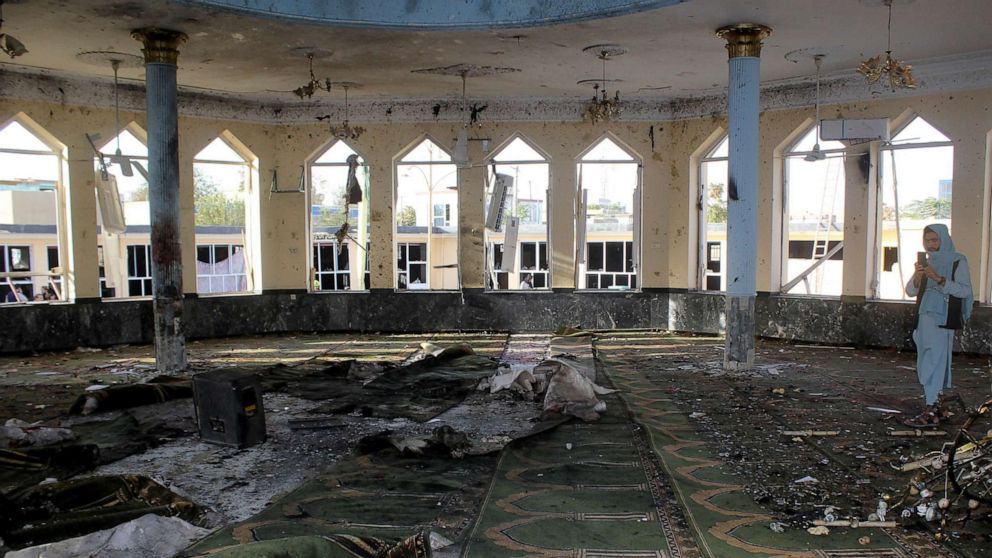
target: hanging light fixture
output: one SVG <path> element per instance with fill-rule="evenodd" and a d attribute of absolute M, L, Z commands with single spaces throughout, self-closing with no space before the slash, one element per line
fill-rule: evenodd
<path fill-rule="evenodd" d="M 292 92 L 302 99 L 312 97 L 317 90 L 330 91 L 332 84 L 330 78 L 326 78 L 322 81 L 316 78 L 313 69 L 313 62 L 314 56 L 311 52 L 307 54 L 309 66 L 309 82 L 297 88 Z"/>
<path fill-rule="evenodd" d="M 333 136 L 342 139 L 357 140 L 366 130 L 362 127 L 351 127 L 349 120 L 349 103 L 348 92 L 351 87 L 357 87 L 358 84 L 351 82 L 335 82 L 328 85 L 335 85 L 344 89 L 345 99 L 345 112 L 344 119 L 340 126 L 331 125 L 330 131 Z"/>
<path fill-rule="evenodd" d="M 468 152 L 468 131 L 469 121 L 464 119 L 463 126 L 459 130 L 456 137 L 456 141 L 452 155 L 452 160 L 460 169 L 468 166 L 470 162 Z M 467 102 L 466 93 L 468 72 L 463 70 L 461 74 L 462 86 L 462 108 L 463 120 L 467 114 Z"/>
<path fill-rule="evenodd" d="M 814 162 L 826 159 L 826 154 L 822 152 L 819 142 L 820 136 L 820 75 L 822 60 L 825 57 L 821 53 L 813 56 L 816 69 L 816 87 L 815 110 L 815 142 L 811 152 L 804 156 L 804 160 L 808 162 Z"/>
<path fill-rule="evenodd" d="M 891 42 L 892 10 L 893 0 L 883 0 L 884 5 L 888 6 L 888 22 L 887 27 L 888 31 L 887 50 L 883 53 L 863 61 L 858 68 L 857 72 L 864 76 L 869 84 L 874 84 L 886 77 L 893 92 L 898 88 L 914 89 L 917 85 L 912 72 L 912 66 L 901 62 L 891 56 Z"/>
<path fill-rule="evenodd" d="M 609 121 L 620 117 L 622 113 L 619 96 L 619 90 L 615 91 L 614 96 L 610 98 L 607 91 L 606 62 L 624 54 L 628 51 L 619 45 L 611 44 L 603 44 L 586 47 L 583 52 L 594 52 L 602 62 L 602 78 L 598 80 L 580 80 L 578 84 L 594 83 L 594 95 L 584 109 L 583 116 L 595 124 L 601 121 Z"/>
<path fill-rule="evenodd" d="M 0 32 L 0 49 L 6 54 L 13 58 L 20 56 L 28 52 L 24 44 L 12 36 L 6 33 Z M 2 11 L 4 1 L 0 0 L 0 31 L 2 31 L 2 26 L 4 21 Z"/>

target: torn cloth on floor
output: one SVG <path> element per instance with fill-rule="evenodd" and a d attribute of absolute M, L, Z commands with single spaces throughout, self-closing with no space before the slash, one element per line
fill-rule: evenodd
<path fill-rule="evenodd" d="M 587 421 L 599 419 L 599 413 L 605 412 L 605 404 L 596 396 L 613 393 L 617 390 L 605 388 L 594 383 L 588 376 L 590 370 L 585 370 L 576 360 L 560 357 L 543 361 L 535 370 L 540 370 L 550 375 L 550 379 L 544 401 L 544 411 L 572 415 Z"/>
<path fill-rule="evenodd" d="M 103 412 L 111 410 L 122 409 L 162 402 L 175 399 L 192 397 L 192 383 L 190 379 L 170 376 L 157 376 L 146 383 L 117 385 L 100 390 L 87 392 L 79 396 L 70 409 L 70 414 L 82 414 L 86 415 L 96 412 Z"/>
<path fill-rule="evenodd" d="M 192 525 L 181 519 L 173 517 L 163 517 L 153 514 L 148 514 L 136 519 L 110 528 L 83 536 L 6 553 L 5 558 L 74 558 L 82 556 L 89 558 L 160 558 L 164 556 L 173 556 L 182 550 L 192 542 L 206 535 L 210 531 Z"/>
<path fill-rule="evenodd" d="M 166 516 L 177 516 L 194 523 L 202 517 L 203 511 L 195 504 L 149 478 L 135 475 L 90 477 L 35 486 L 7 495 L 0 509 L 0 536 L 8 546 L 17 548 L 48 543 L 82 535 L 109 528 L 150 513 Z"/>
<path fill-rule="evenodd" d="M 458 404 L 474 390 L 479 381 L 492 375 L 498 367 L 498 362 L 492 358 L 475 354 L 466 346 L 456 346 L 443 350 L 439 355 L 429 355 L 422 359 L 407 365 L 391 368 L 359 390 L 349 390 L 321 408 L 322 412 L 347 413 L 359 408 L 364 415 L 385 418 L 406 418 L 420 422 L 424 422 Z"/>

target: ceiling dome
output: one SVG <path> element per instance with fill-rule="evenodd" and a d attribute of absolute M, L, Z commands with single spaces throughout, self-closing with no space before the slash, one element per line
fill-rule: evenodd
<path fill-rule="evenodd" d="M 186 0 L 190 3 L 230 9 L 260 15 L 336 25 L 379 28 L 460 29 L 484 28 L 518 28 L 621 15 L 683 3 L 690 0 L 369 0 L 346 2 L 327 0 Z"/>

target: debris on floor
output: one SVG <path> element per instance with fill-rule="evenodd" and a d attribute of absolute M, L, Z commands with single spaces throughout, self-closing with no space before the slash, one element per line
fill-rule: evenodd
<path fill-rule="evenodd" d="M 197 539 L 187 552 L 250 557 L 333 552 L 361 556 L 458 556 L 470 545 L 491 557 L 544 553 L 540 543 L 591 556 L 627 551 L 603 543 L 619 531 L 644 554 L 700 556 L 699 536 L 714 550 L 731 537 L 761 556 L 767 542 L 770 556 L 819 548 L 925 556 L 983 556 L 992 550 L 992 431 L 987 405 L 972 413 L 964 405 L 938 429 L 907 430 L 897 420 L 920 406 L 912 354 L 849 349 L 841 360 L 822 348 L 759 340 L 756 368 L 732 373 L 722 370 L 722 340 L 653 332 L 589 332 L 575 328 L 549 334 L 293 335 L 191 342 L 190 371 L 180 378 L 157 377 L 146 346 L 0 359 L 0 550 L 38 551 L 14 556 L 69 556 L 97 540 L 107 550 L 143 557 L 142 522 L 171 525 Z M 267 436 L 263 444 L 240 448 L 203 443 L 194 420 L 191 375 L 225 368 L 260 378 Z M 962 394 L 987 392 L 987 369 L 983 362 L 955 355 L 956 384 Z M 705 503 L 705 516 L 724 518 L 712 525 L 698 523 Z M 732 526 L 733 534 L 713 531 L 718 525 Z"/>
<path fill-rule="evenodd" d="M 90 558 L 153 558 L 172 557 L 184 549 L 191 543 L 205 536 L 210 530 L 195 526 L 177 517 L 165 517 L 154 514 L 148 514 L 108 529 L 93 532 L 86 535 L 15 551 L 8 552 L 4 558 L 77 558 L 83 556 Z"/>

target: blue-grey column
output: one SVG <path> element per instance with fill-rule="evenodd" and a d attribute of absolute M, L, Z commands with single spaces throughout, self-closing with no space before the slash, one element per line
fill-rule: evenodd
<path fill-rule="evenodd" d="M 180 222 L 177 86 L 177 68 L 178 46 L 186 41 L 186 36 L 179 32 L 153 28 L 134 30 L 132 36 L 143 43 L 145 60 L 148 146 L 149 200 L 151 224 L 151 244 L 156 368 L 163 373 L 173 373 L 186 369 L 186 352 L 183 315 L 183 297 Z"/>
<path fill-rule="evenodd" d="M 770 32 L 770 28 L 755 24 L 740 24 L 722 28 L 717 31 L 719 37 L 726 39 L 729 58 L 728 115 L 729 122 L 727 252 L 726 334 L 724 368 L 730 370 L 748 370 L 754 366 L 757 238 L 759 113 L 760 51 L 762 41 Z"/>

